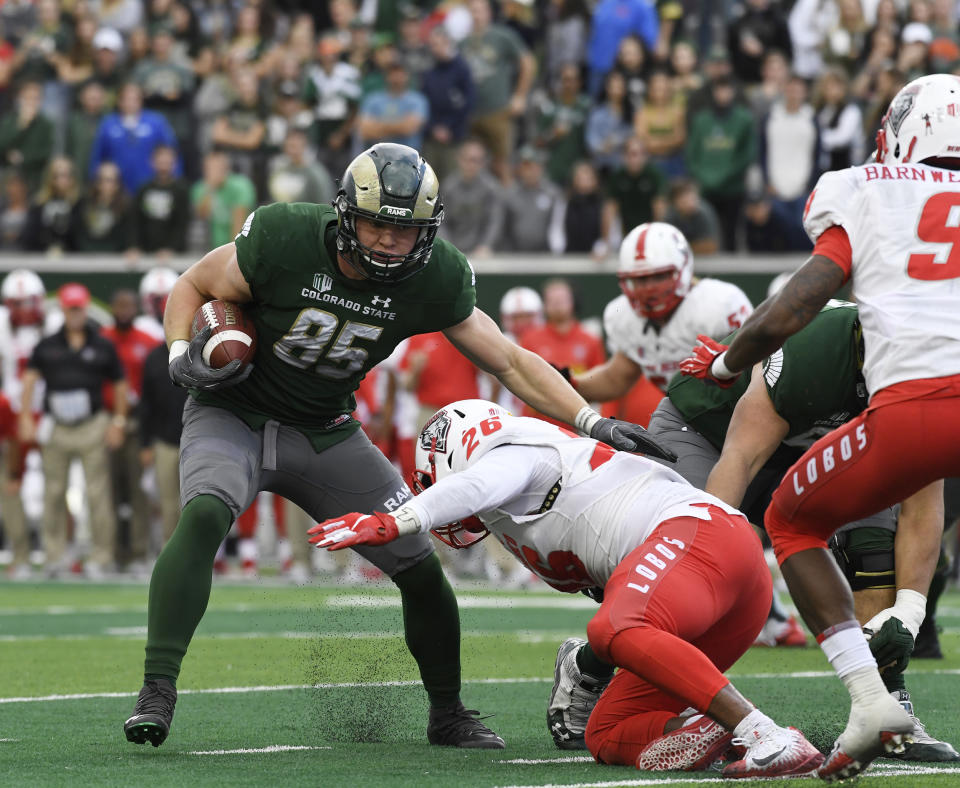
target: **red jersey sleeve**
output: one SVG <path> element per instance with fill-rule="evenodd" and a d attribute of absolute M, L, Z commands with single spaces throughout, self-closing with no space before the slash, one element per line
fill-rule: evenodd
<path fill-rule="evenodd" d="M 852 264 L 852 251 L 848 236 L 844 228 L 838 225 L 833 225 L 819 235 L 812 254 L 823 256 L 837 264 L 844 271 L 844 282 L 848 281 L 850 277 Z"/>

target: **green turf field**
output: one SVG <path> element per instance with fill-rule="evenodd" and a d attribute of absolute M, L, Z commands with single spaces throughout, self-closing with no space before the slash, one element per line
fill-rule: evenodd
<path fill-rule="evenodd" d="M 465 704 L 496 716 L 488 723 L 508 741 L 506 751 L 469 752 L 429 747 L 425 739 L 427 702 L 401 638 L 398 596 L 388 588 L 296 588 L 254 584 L 216 585 L 208 612 L 189 651 L 178 685 L 181 693 L 170 737 L 160 749 L 126 743 L 121 728 L 140 687 L 146 615 L 147 585 L 27 584 L 0 583 L 0 786 L 94 785 L 127 786 L 263 785 L 304 786 L 623 786 L 720 783 L 715 773 L 653 775 L 626 768 L 597 766 L 581 754 L 556 751 L 545 727 L 545 711 L 556 647 L 565 636 L 581 633 L 595 606 L 588 599 L 552 593 L 461 592 Z M 730 674 L 739 688 L 779 722 L 798 725 L 820 749 L 827 749 L 845 722 L 847 695 L 816 647 L 798 650 L 751 650 Z M 960 593 L 951 591 L 942 604 L 944 661 L 914 661 L 908 679 L 918 713 L 933 734 L 960 743 Z M 960 785 L 960 769 L 883 761 L 878 761 L 858 784 L 866 788 L 919 788 Z"/>

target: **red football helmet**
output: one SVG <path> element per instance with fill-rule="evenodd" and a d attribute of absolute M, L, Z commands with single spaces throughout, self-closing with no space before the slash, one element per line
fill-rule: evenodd
<path fill-rule="evenodd" d="M 32 271 L 25 269 L 15 269 L 8 274 L 0 287 L 0 295 L 9 312 L 10 323 L 13 327 L 42 325 L 45 318 L 44 306 L 45 288 L 39 276 Z"/>
<path fill-rule="evenodd" d="M 653 222 L 640 225 L 629 232 L 621 244 L 617 274 L 622 292 L 627 296 L 634 311 L 643 318 L 660 321 L 666 320 L 690 290 L 693 272 L 693 254 L 683 234 L 669 223 Z"/>
<path fill-rule="evenodd" d="M 464 441 L 463 434 L 470 427 L 492 417 L 510 417 L 509 411 L 494 403 L 478 399 L 455 401 L 434 414 L 423 427 L 417 441 L 415 457 L 415 469 L 412 474 L 411 484 L 414 494 L 418 494 L 449 474 L 454 473 L 454 462 L 457 450 L 462 451 L 468 441 Z M 489 532 L 478 516 L 474 515 L 455 522 L 434 527 L 431 531 L 439 540 L 452 547 L 459 549 L 470 547 L 488 536 Z"/>

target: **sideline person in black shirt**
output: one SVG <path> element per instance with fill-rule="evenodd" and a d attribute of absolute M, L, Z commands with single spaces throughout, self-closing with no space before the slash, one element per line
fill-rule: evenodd
<path fill-rule="evenodd" d="M 19 430 L 20 439 L 26 444 L 35 440 L 40 444 L 45 478 L 44 501 L 44 542 L 47 575 L 55 577 L 64 572 L 67 534 L 67 512 L 65 496 L 69 466 L 74 457 L 80 459 L 83 465 L 91 522 L 93 550 L 84 572 L 92 579 L 100 579 L 113 565 L 116 521 L 109 479 L 108 451 L 122 444 L 127 410 L 127 386 L 119 358 L 113 345 L 88 319 L 89 290 L 81 284 L 69 282 L 59 289 L 59 300 L 64 316 L 64 324 L 60 331 L 40 341 L 35 347 L 24 372 Z M 45 383 L 44 414 L 39 425 L 33 420 L 31 407 L 35 387 L 41 380 Z M 112 416 L 104 410 L 102 390 L 105 383 L 114 385 L 114 411 Z"/>

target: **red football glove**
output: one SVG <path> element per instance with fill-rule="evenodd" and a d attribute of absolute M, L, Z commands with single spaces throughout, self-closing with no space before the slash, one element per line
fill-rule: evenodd
<path fill-rule="evenodd" d="M 712 371 L 712 366 L 716 358 L 727 350 L 728 346 L 720 343 L 705 335 L 697 335 L 698 343 L 693 349 L 693 355 L 683 360 L 679 366 L 682 374 L 702 379 L 709 384 L 724 388 L 730 387 L 739 378 L 739 374 L 727 379 L 717 378 Z"/>
<path fill-rule="evenodd" d="M 326 548 L 332 551 L 360 545 L 383 545 L 399 537 L 398 527 L 393 516 L 379 511 L 369 515 L 353 512 L 341 517 L 325 521 L 309 529 L 308 534 L 314 535 L 307 541 L 319 548 Z"/>

